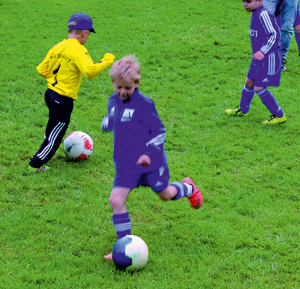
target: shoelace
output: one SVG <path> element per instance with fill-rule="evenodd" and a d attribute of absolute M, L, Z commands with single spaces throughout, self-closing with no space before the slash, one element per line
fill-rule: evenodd
<path fill-rule="evenodd" d="M 267 120 L 270 121 L 276 118 L 276 116 L 275 115 L 271 115 L 269 119 Z"/>

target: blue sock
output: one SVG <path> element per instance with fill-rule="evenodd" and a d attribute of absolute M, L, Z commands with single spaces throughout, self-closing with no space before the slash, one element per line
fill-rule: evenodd
<path fill-rule="evenodd" d="M 244 84 L 244 88 L 243 88 L 241 93 L 240 108 L 241 111 L 246 114 L 249 110 L 251 105 L 251 102 L 254 96 L 255 90 L 250 88 L 245 85 Z"/>
<path fill-rule="evenodd" d="M 114 214 L 112 216 L 112 219 L 114 226 L 118 239 L 119 239 L 127 235 L 131 235 L 131 221 L 130 216 L 128 212 L 124 213 Z"/>
<path fill-rule="evenodd" d="M 284 113 L 282 109 L 277 102 L 275 97 L 274 96 L 268 89 L 265 88 L 261 90 L 256 92 L 259 96 L 260 96 L 261 100 L 271 113 L 271 114 L 276 116 L 279 117 L 283 117 Z"/>
<path fill-rule="evenodd" d="M 176 187 L 177 191 L 177 195 L 173 198 L 170 200 L 177 200 L 182 198 L 186 196 L 190 196 L 192 194 L 193 188 L 191 185 L 179 182 L 173 182 L 169 184 L 172 185 Z"/>
<path fill-rule="evenodd" d="M 300 30 L 296 31 L 295 32 L 295 38 L 297 43 L 299 55 L 300 55 Z"/>

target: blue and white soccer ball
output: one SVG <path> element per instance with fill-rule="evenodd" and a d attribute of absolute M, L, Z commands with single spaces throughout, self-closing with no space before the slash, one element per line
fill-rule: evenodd
<path fill-rule="evenodd" d="M 139 237 L 134 235 L 127 235 L 116 242 L 113 248 L 112 254 L 114 262 L 118 269 L 129 271 L 135 271 L 143 268 L 146 264 L 148 260 L 148 247 L 146 243 Z"/>

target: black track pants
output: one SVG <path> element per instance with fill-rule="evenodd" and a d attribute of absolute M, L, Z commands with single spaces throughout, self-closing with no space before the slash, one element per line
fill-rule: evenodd
<path fill-rule="evenodd" d="M 49 119 L 47 124 L 45 136 L 45 140 L 40 148 L 30 161 L 29 163 L 31 167 L 38 168 L 47 163 L 52 157 L 58 149 L 66 131 L 70 122 L 71 112 L 72 114 L 74 104 L 72 99 L 59 95 L 52 90 L 48 89 L 45 94 L 45 99 L 47 106 L 49 109 Z"/>

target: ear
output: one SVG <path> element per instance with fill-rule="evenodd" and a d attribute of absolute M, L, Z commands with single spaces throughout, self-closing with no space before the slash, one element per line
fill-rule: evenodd
<path fill-rule="evenodd" d="M 83 30 L 82 33 L 82 37 L 84 37 L 87 32 L 88 34 L 88 30 Z"/>
<path fill-rule="evenodd" d="M 139 80 L 135 82 L 135 88 L 137 88 L 140 82 L 140 80 Z"/>

